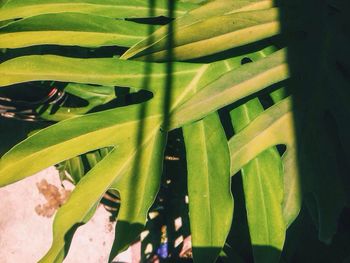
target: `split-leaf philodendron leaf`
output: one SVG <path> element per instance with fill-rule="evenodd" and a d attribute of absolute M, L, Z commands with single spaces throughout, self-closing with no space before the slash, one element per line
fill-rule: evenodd
<path fill-rule="evenodd" d="M 119 1 L 110 0 L 32 0 L 24 1 L 20 0 L 13 0 L 9 1 L 1 7 L 0 20 L 3 21 L 29 17 L 37 15 L 54 13 L 61 14 L 72 12 L 87 14 L 91 14 L 113 18 L 138 18 L 164 16 L 168 16 L 169 12 L 168 5 L 166 0 L 145 1 L 135 0 L 117 0 Z M 176 17 L 184 14 L 188 11 L 196 7 L 196 4 L 184 3 L 179 2 L 175 5 L 176 9 L 172 11 Z"/>
<path fill-rule="evenodd" d="M 302 192 L 308 208 L 319 230 L 320 240 L 329 242 L 336 230 L 338 217 L 345 203 L 343 188 L 338 177 L 333 178 L 339 157 L 333 154 L 337 146 L 330 143 L 324 133 L 318 134 L 321 125 L 315 130 L 312 122 L 300 128 L 294 88 L 279 88 L 296 80 L 289 43 L 300 42 L 297 27 L 290 27 L 282 20 L 285 9 L 290 7 L 271 0 L 215 0 L 209 1 L 121 0 L 2 0 L 0 4 L 0 94 L 13 89 L 24 94 L 30 85 L 58 85 L 66 97 L 61 101 L 45 101 L 29 110 L 47 124 L 12 147 L 0 160 L 0 187 L 12 184 L 53 165 L 60 164 L 61 178 L 72 181 L 76 186 L 67 202 L 57 211 L 53 226 L 53 241 L 49 250 L 40 262 L 62 262 L 67 254 L 73 234 L 78 227 L 90 220 L 107 190 L 117 192 L 121 202 L 117 217 L 116 234 L 110 255 L 110 261 L 139 237 L 148 219 L 148 213 L 155 201 L 162 182 L 164 153 L 167 148 L 167 138 L 174 129 L 182 128 L 185 151 L 181 157 L 185 160 L 187 181 L 193 260 L 197 262 L 214 262 L 225 251 L 235 234 L 231 224 L 235 217 L 231 178 L 242 175 L 242 187 L 250 241 L 255 262 L 279 262 L 286 238 L 286 231 L 293 223 L 302 209 Z M 341 106 L 334 103 L 322 110 L 333 112 L 340 127 L 346 126 L 346 93 L 340 88 L 347 85 L 346 79 L 334 88 L 335 96 L 342 100 Z M 300 135 L 317 144 L 312 153 L 300 146 Z M 5 100 L 0 96 L 0 118 L 18 116 L 1 105 Z M 318 151 L 326 152 L 328 163 L 317 165 L 321 160 Z M 340 133 L 340 145 L 348 142 L 345 128 Z M 318 118 L 321 113 L 309 111 L 306 116 Z M 234 246 L 231 252 L 239 257 L 240 252 Z M 294 23 L 303 26 L 296 15 Z M 70 100 L 82 102 L 70 105 Z M 333 190 L 327 194 L 327 185 Z"/>
<path fill-rule="evenodd" d="M 1 27 L 0 36 L 1 37 L 0 48 L 19 48 L 37 45 L 61 45 L 89 47 L 114 46 L 112 45 L 129 47 L 140 41 L 150 33 L 151 27 L 147 25 L 139 24 L 134 22 L 99 16 L 91 14 L 69 13 L 61 14 L 44 14 L 23 19 L 13 22 Z"/>

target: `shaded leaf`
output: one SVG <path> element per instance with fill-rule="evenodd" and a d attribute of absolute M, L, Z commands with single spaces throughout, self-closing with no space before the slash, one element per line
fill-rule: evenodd
<path fill-rule="evenodd" d="M 83 100 L 88 104 L 86 105 L 77 106 L 71 105 L 67 105 L 66 106 L 64 102 L 63 105 L 51 104 L 38 107 L 36 110 L 40 117 L 46 120 L 59 121 L 78 116 L 82 115 L 88 112 L 94 108 L 98 106 L 103 105 L 111 101 L 116 98 L 115 89 L 114 87 L 102 86 L 96 86 L 81 84 L 70 83 L 64 88 L 64 92 L 69 96 L 72 95 L 79 98 Z"/>
<path fill-rule="evenodd" d="M 80 157 L 77 156 L 68 160 L 63 163 L 62 172 L 64 173 L 67 171 L 69 175 L 72 180 L 72 182 L 76 185 L 85 174 L 84 166 L 82 161 Z"/>

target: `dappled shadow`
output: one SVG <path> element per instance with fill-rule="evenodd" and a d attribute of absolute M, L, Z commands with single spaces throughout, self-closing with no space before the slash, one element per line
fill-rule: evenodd
<path fill-rule="evenodd" d="M 157 198 L 150 211 L 150 215 L 146 227 L 146 231 L 150 231 L 142 241 L 142 260 L 149 261 L 156 256 L 164 260 L 166 259 L 174 261 L 179 260 L 185 260 L 186 255 L 179 256 L 186 253 L 184 250 L 184 240 L 190 236 L 188 209 L 187 187 L 186 164 L 184 143 L 181 131 L 178 129 L 169 133 L 166 150 L 161 185 Z M 167 252 L 161 255 L 157 255 L 158 250 L 162 244 L 167 246 Z M 152 245 L 152 250 L 148 249 L 150 244 Z M 192 255 L 191 250 L 187 256 Z"/>

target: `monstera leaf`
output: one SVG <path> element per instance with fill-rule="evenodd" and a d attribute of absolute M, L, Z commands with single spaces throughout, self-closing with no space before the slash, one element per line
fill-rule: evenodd
<path fill-rule="evenodd" d="M 194 21 L 186 21 L 184 26 L 180 18 L 178 24 L 175 23 L 172 29 L 160 29 L 148 38 L 137 44 L 128 50 L 123 56 L 123 58 L 135 58 L 142 59 L 143 57 L 152 56 L 152 59 L 158 60 L 162 60 L 166 59 L 167 53 L 167 40 L 170 34 L 173 40 L 172 44 L 173 48 L 173 57 L 177 60 L 181 60 L 192 59 L 209 55 L 273 36 L 279 34 L 278 10 L 274 8 L 255 11 L 239 12 L 235 12 L 222 15 L 212 16 L 202 21 L 202 16 Z M 196 32 L 201 32 L 201 34 L 196 34 Z M 188 16 L 192 15 L 189 12 Z M 194 17 L 197 18 L 197 13 Z"/>
<path fill-rule="evenodd" d="M 82 115 L 90 111 L 96 107 L 103 105 L 112 101 L 117 98 L 116 92 L 114 87 L 110 86 L 98 86 L 74 83 L 70 83 L 65 87 L 64 92 L 70 96 L 74 96 L 82 101 L 84 105 L 64 105 L 64 104 L 57 108 L 53 105 L 43 106 L 39 106 L 36 110 L 40 115 L 43 119 L 54 121 L 59 121 Z"/>
<path fill-rule="evenodd" d="M 44 14 L 53 14 L 75 12 L 85 14 L 91 14 L 113 18 L 138 18 L 164 16 L 168 16 L 169 12 L 167 1 L 163 0 L 158 0 L 148 3 L 147 1 L 133 0 L 111 1 L 113 0 L 76 0 L 72 1 L 64 0 L 32 0 L 28 1 L 14 0 L 9 1 L 5 1 L 1 7 L 0 21 L 10 20 L 29 17 Z M 177 16 L 180 16 L 184 14 L 188 11 L 196 7 L 196 4 L 178 2 L 175 6 L 176 10 L 170 11 Z"/>
<path fill-rule="evenodd" d="M 152 64 L 153 72 L 148 76 L 140 75 L 126 75 L 121 72 L 130 72 L 129 68 L 133 69 L 134 74 L 138 67 L 141 71 L 144 66 L 143 62 L 120 61 L 120 66 L 117 59 L 92 59 L 91 62 L 96 62 L 94 69 L 95 75 L 90 75 L 90 80 L 84 78 L 81 82 L 90 82 L 94 84 L 104 84 L 142 88 L 142 78 L 149 77 L 154 85 L 146 88 L 153 90 L 155 94 L 152 100 L 142 105 L 129 106 L 87 115 L 66 120 L 36 133 L 4 155 L 1 161 L 1 184 L 3 185 L 14 182 L 54 164 L 92 150 L 111 146 L 115 148 L 94 168 L 79 183 L 71 198 L 58 214 L 55 220 L 55 233 L 60 232 L 60 237 L 54 238 L 54 243 L 46 259 L 50 261 L 59 257 L 64 247 L 64 236 L 74 225 L 84 222 L 85 217 L 99 200 L 103 194 L 112 184 L 122 179 L 134 162 L 138 152 L 142 151 L 143 147 L 155 147 L 156 138 L 162 134 L 161 127 L 163 121 L 162 112 L 162 104 L 164 92 L 161 88 L 167 76 L 163 73 L 165 68 L 164 64 Z M 90 69 L 81 64 L 86 60 L 47 56 L 31 56 L 14 59 L 1 64 L 1 70 L 4 76 L 3 83 L 8 85 L 18 82 L 38 80 L 42 78 L 54 80 L 79 81 L 81 75 L 88 75 Z M 197 65 L 182 63 L 175 65 L 172 75 L 174 86 L 170 109 L 175 109 L 180 105 L 185 106 L 184 101 L 197 90 L 206 90 L 200 86 L 210 83 L 210 78 L 206 72 L 211 73 L 211 78 L 215 81 L 223 72 L 218 69 L 226 67 L 225 61 L 206 65 Z M 100 188 L 94 187 L 94 196 L 90 193 L 89 198 L 85 198 L 86 208 L 82 206 L 72 214 L 71 206 L 91 190 L 89 178 L 92 178 L 91 186 L 96 184 L 95 180 L 100 180 L 94 175 L 96 171 L 108 175 L 100 184 Z M 239 90 L 245 90 L 244 79 L 240 81 L 233 78 L 230 83 Z M 141 121 L 144 136 L 140 142 L 136 140 Z M 146 117 L 142 119 L 138 118 L 141 106 L 146 108 Z M 208 111 L 216 110 L 216 104 L 208 104 Z M 152 201 L 157 191 L 157 187 L 154 187 L 154 192 L 149 195 Z M 145 220 L 148 206 L 144 207 L 143 219 Z M 107 68 L 113 72 L 119 72 L 108 76 Z M 27 170 L 19 169 L 22 165 L 28 166 Z M 123 189 L 116 188 L 121 192 L 121 198 L 123 201 Z M 262 72 L 260 68 L 254 72 L 258 75 Z M 260 88 L 264 88 L 266 84 L 260 82 Z M 30 63 L 31 67 L 19 67 Z M 160 155 L 163 149 L 155 149 Z M 32 162 L 40 157 L 41 162 Z M 125 202 L 127 208 L 129 204 L 126 198 Z M 53 57 L 56 62 L 55 64 L 51 63 Z M 147 161 L 144 167 L 150 167 Z M 256 66 L 252 64 L 242 67 Z M 122 204 L 120 214 L 124 210 Z M 62 64 L 56 63 L 61 59 Z M 238 95 L 235 100 L 242 98 Z M 136 200 L 145 204 L 141 199 Z M 14 162 L 15 158 L 21 162 Z M 101 71 L 99 76 L 98 72 L 99 67 Z M 64 221 L 64 226 L 59 222 Z M 75 65 L 81 65 L 81 69 Z M 198 118 L 194 115 L 193 120 Z M 225 96 L 225 92 L 221 96 Z"/>
<path fill-rule="evenodd" d="M 0 48 L 19 48 L 37 45 L 67 45 L 71 46 L 76 45 L 88 47 L 112 46 L 112 45 L 129 47 L 137 43 L 149 34 L 150 26 L 123 20 L 116 20 L 112 18 L 90 14 L 72 13 L 63 13 L 61 14 L 43 14 L 26 18 L 13 22 L 1 27 L 1 40 Z"/>
<path fill-rule="evenodd" d="M 286 232 L 301 211 L 302 193 L 313 197 L 304 199 L 318 227 L 320 239 L 329 242 L 336 229 L 338 217 L 345 203 L 345 197 L 340 180 L 331 176 L 337 164 L 334 147 L 323 134 L 309 127 L 313 123 L 305 123 L 305 130 L 299 127 L 299 110 L 296 89 L 280 89 L 281 85 L 294 82 L 295 69 L 291 67 L 290 32 L 299 28 L 282 23 L 283 11 L 287 7 L 269 0 L 164 1 L 60 0 L 1 1 L 0 18 L 0 45 L 6 57 L 0 65 L 0 86 L 2 90 L 21 89 L 25 92 L 27 83 L 49 81 L 60 84 L 67 99 L 80 100 L 83 104 L 71 105 L 66 101 L 59 104 L 39 105 L 34 111 L 44 120 L 53 121 L 13 147 L 0 159 L 0 187 L 14 183 L 59 162 L 76 186 L 69 199 L 57 212 L 53 227 L 53 241 L 50 249 L 40 262 L 62 262 L 67 254 L 74 231 L 90 219 L 104 194 L 111 190 L 118 192 L 121 201 L 116 228 L 116 236 L 110 255 L 110 261 L 133 242 L 144 228 L 149 210 L 155 200 L 161 184 L 165 147 L 170 130 L 182 128 L 186 151 L 190 227 L 192 236 L 193 258 L 195 262 L 215 262 L 228 239 L 235 208 L 232 196 L 231 176 L 242 176 L 247 222 L 255 262 L 278 262 L 285 242 Z M 337 121 L 344 126 L 347 122 L 344 103 L 330 107 L 337 115 Z M 301 135 L 318 145 L 311 152 L 299 145 Z M 316 118 L 322 123 L 317 111 L 304 112 L 309 119 Z M 326 152 L 327 164 L 314 165 L 322 160 L 317 152 Z M 71 57 L 64 53 L 72 47 L 79 52 Z M 86 169 L 79 156 L 85 155 L 90 169 Z M 338 195 L 327 196 L 327 185 Z M 345 97 L 338 85 L 336 95 L 341 98 Z M 346 143 L 346 133 L 342 130 L 341 141 Z M 263 247 L 273 248 L 279 253 L 273 253 Z M 103 50 L 116 50 L 112 55 Z M 297 25 L 304 25 L 294 16 Z M 287 149 L 281 152 L 281 144 Z M 273 44 L 274 48 L 265 48 Z"/>

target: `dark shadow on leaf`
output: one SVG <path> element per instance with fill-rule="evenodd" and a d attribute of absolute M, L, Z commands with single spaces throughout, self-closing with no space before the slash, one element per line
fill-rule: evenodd
<path fill-rule="evenodd" d="M 78 58 L 92 58 L 90 57 L 99 58 L 103 58 L 110 57 L 119 56 L 125 52 L 128 48 L 115 46 L 110 46 L 95 48 L 88 48 L 73 46 L 44 45 L 39 46 L 35 46 L 23 48 L 13 49 L 8 49 L 5 53 L 0 55 L 0 62 L 2 62 L 14 58 L 21 56 L 30 55 L 43 55 L 47 54 Z"/>

